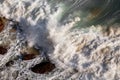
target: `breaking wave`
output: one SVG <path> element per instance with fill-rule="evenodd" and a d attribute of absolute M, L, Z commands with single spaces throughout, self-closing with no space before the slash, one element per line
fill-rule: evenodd
<path fill-rule="evenodd" d="M 116 79 L 117 80 L 120 78 L 119 74 L 120 64 L 119 60 L 120 52 L 119 54 L 120 48 L 120 34 L 119 30 L 120 8 L 120 0 L 64 0 L 1 0 L 0 3 L 0 16 L 4 17 L 10 21 L 12 21 L 13 25 L 16 21 L 20 24 L 15 26 L 16 30 L 15 34 L 11 34 L 8 30 L 14 26 L 9 22 L 7 27 L 6 28 L 0 35 L 1 45 L 3 41 L 4 42 L 8 42 L 10 39 L 10 47 L 7 53 L 4 57 L 0 57 L 0 67 L 4 68 L 2 67 L 8 62 L 18 55 L 20 56 L 21 50 L 23 46 L 27 43 L 30 48 L 34 47 L 41 50 L 40 54 L 38 54 L 44 58 L 48 58 L 51 62 L 55 64 L 56 68 L 61 69 L 63 69 L 63 71 L 56 70 L 55 72 L 58 72 L 56 77 L 56 75 L 52 73 L 50 74 L 52 75 L 46 76 L 42 75 L 40 76 L 36 74 L 37 78 L 33 77 L 34 80 L 53 79 L 53 80 L 58 79 L 64 80 L 65 79 L 70 79 L 91 80 L 95 79 L 102 80 L 112 80 Z M 18 69 L 21 71 L 25 72 L 24 69 L 28 69 L 29 72 L 29 67 L 33 67 L 31 66 L 37 64 L 41 62 L 42 61 L 37 58 L 35 60 L 33 59 L 30 64 L 28 60 L 28 65 L 23 68 L 19 67 L 19 66 L 25 62 L 17 63 L 15 63 L 14 69 Z M 23 77 L 27 77 L 27 76 L 17 75 L 19 76 L 15 79 L 17 80 L 21 80 L 19 79 L 25 80 L 21 78 Z M 16 34 L 16 39 L 14 41 L 11 37 Z M 34 75 L 30 72 L 28 73 L 31 73 L 26 75 L 30 76 Z M 1 72 L 0 75 L 2 74 Z M 40 77 L 43 76 L 42 78 Z"/>

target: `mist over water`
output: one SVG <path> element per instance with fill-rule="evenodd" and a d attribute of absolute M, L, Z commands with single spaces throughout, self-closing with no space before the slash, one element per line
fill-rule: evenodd
<path fill-rule="evenodd" d="M 120 51 L 120 34 L 119 30 L 120 8 L 120 0 L 6 0 L 2 1 L 2 0 L 0 2 L 0 16 L 4 16 L 8 19 L 13 19 L 14 21 L 18 21 L 20 26 L 19 27 L 17 31 L 17 40 L 20 40 L 27 41 L 29 46 L 32 47 L 34 46 L 43 50 L 44 53 L 49 59 L 49 60 L 53 62 L 58 69 L 62 69 L 65 71 L 58 73 L 58 76 L 53 75 L 49 76 L 48 75 L 48 79 L 58 79 L 60 78 L 61 80 L 66 79 L 70 79 L 93 80 L 97 80 L 95 79 L 102 80 L 111 80 L 118 79 L 120 78 L 119 74 L 120 74 L 119 68 L 120 69 L 119 55 L 120 55 L 119 51 Z M 12 53 L 16 54 L 20 51 L 16 50 L 9 53 L 8 51 L 9 56 L 7 55 L 3 58 L 1 60 L 0 66 L 5 64 L 7 62 L 6 59 L 11 59 L 9 58 L 13 55 Z M 110 29 L 106 29 L 106 27 L 110 27 Z M 17 44 L 13 42 L 13 46 Z M 61 75 L 62 77 L 64 79 L 61 79 Z M 21 30 L 23 31 L 19 31 L 19 29 Z M 8 35 L 6 34 L 4 33 L 4 35 Z M 18 44 L 16 45 L 20 45 L 22 44 Z"/>

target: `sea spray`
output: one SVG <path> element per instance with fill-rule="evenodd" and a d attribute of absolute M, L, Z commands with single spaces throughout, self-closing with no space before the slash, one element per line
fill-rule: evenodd
<path fill-rule="evenodd" d="M 115 16 L 115 21 L 119 19 L 119 0 L 112 1 L 114 0 L 103 0 L 99 1 L 95 0 L 91 1 L 92 0 L 72 0 L 68 1 L 64 0 L 11 0 L 6 0 L 4 1 L 0 1 L 0 15 L 18 22 L 19 26 L 17 24 L 16 34 L 19 34 L 15 40 L 11 39 L 11 33 L 6 29 L 12 28 L 12 24 L 10 27 L 10 22 L 7 26 L 0 34 L 0 39 L 1 43 L 4 42 L 11 41 L 10 47 L 4 55 L 0 55 L 0 79 L 7 80 L 5 79 L 20 80 L 24 80 L 28 79 L 37 80 L 56 80 L 54 79 L 67 80 L 71 79 L 75 80 L 77 79 L 86 80 L 91 79 L 91 80 L 95 79 L 104 80 L 109 79 L 114 79 L 118 80 L 120 77 L 119 65 L 120 47 L 119 24 L 115 24 L 111 26 L 105 30 L 104 29 L 106 25 L 101 25 L 101 23 L 106 23 L 107 20 L 112 22 Z M 26 47 L 26 43 L 29 48 L 34 48 L 36 53 L 38 54 L 34 57 L 28 59 L 28 56 L 24 56 L 20 55 L 22 48 Z M 51 63 L 54 65 L 54 69 L 51 69 L 49 73 L 41 73 L 41 67 L 46 72 L 42 66 L 48 67 L 49 66 L 41 65 L 43 63 L 48 64 L 46 63 Z M 12 60 L 14 62 L 10 65 L 5 66 Z M 75 25 L 76 25 L 82 29 L 75 28 L 74 29 Z M 92 9 L 96 6 L 100 8 Z M 18 32 L 21 28 L 22 32 Z M 26 52 L 30 53 L 31 50 Z M 113 7 L 115 9 L 109 9 Z M 88 10 L 92 10 L 92 13 Z M 49 62 L 43 62 L 47 60 Z M 111 15 L 114 13 L 113 17 Z M 89 17 L 90 20 L 86 18 Z M 13 74 L 16 73 L 16 76 Z M 92 15 L 95 14 L 95 16 Z M 108 10 L 108 15 L 107 13 Z M 90 18 L 89 15 L 90 13 Z"/>

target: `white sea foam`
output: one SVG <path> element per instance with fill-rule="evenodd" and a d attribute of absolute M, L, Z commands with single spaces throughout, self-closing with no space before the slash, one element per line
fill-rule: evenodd
<path fill-rule="evenodd" d="M 111 36 L 104 36 L 101 31 L 103 26 L 97 25 L 99 26 L 92 26 L 88 28 L 78 29 L 79 28 L 72 29 L 74 24 L 78 21 L 80 21 L 80 20 L 79 16 L 74 19 L 70 20 L 70 22 L 63 24 L 59 23 L 59 18 L 64 10 L 61 6 L 61 4 L 59 4 L 53 7 L 45 0 L 3 0 L 5 1 L 0 1 L 0 15 L 6 17 L 6 18 L 11 19 L 18 21 L 21 27 L 20 27 L 23 31 L 23 32 L 19 34 L 26 39 L 24 40 L 27 40 L 30 47 L 35 46 L 39 46 L 44 48 L 47 52 L 46 54 L 48 55 L 51 61 L 55 64 L 57 68 L 62 69 L 64 70 L 61 72 L 58 70 L 56 70 L 58 76 L 55 76 L 55 74 L 52 74 L 48 76 L 47 75 L 45 76 L 49 78 L 47 79 L 59 79 L 63 80 L 63 79 L 88 80 L 116 80 L 120 79 L 119 65 L 120 45 L 120 41 L 119 30 L 117 36 L 116 36 L 113 28 L 111 32 Z M 8 62 L 12 57 L 18 53 L 19 53 L 19 46 L 23 44 L 21 44 L 17 47 L 17 43 L 13 41 L 13 45 L 17 48 L 11 48 L 5 57 L 1 59 L 1 61 L 0 66 L 1 66 Z M 33 76 L 34 80 L 46 79 L 44 75 L 40 75 L 42 76 L 43 76 L 42 79 L 39 75 L 35 74 L 33 75 L 32 72 L 29 72 L 28 76 Z M 28 63 L 27 67 L 35 63 L 33 62 L 37 61 L 36 64 L 42 60 L 38 58 L 39 59 L 36 59 L 31 62 L 28 61 Z M 16 69 L 21 69 L 22 71 L 26 73 L 27 72 L 23 70 L 27 68 L 19 68 L 19 66 L 17 66 L 18 68 Z M 22 77 L 27 77 L 25 76 L 19 75 L 17 79 L 22 79 Z M 6 79 L 12 79 L 11 76 L 7 76 L 9 77 L 3 78 Z M 18 37 L 18 43 L 21 43 Z M 8 34 L 4 33 L 3 33 L 4 36 Z M 4 71 L 4 69 L 1 74 L 1 76 Z"/>

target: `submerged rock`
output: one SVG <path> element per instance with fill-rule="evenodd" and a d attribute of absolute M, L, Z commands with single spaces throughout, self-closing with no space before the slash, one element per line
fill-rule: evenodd
<path fill-rule="evenodd" d="M 20 53 L 22 54 L 20 54 L 23 60 L 28 60 L 33 59 L 38 56 L 40 55 L 40 49 L 36 49 L 33 45 L 33 47 L 29 47 L 27 43 L 26 46 L 22 49 Z"/>
<path fill-rule="evenodd" d="M 0 32 L 4 30 L 2 29 L 4 29 L 7 22 L 7 19 L 4 17 L 0 17 Z"/>
<path fill-rule="evenodd" d="M 8 52 L 7 51 L 8 49 L 6 47 L 2 46 L 0 46 L 0 55 L 3 55 Z"/>
<path fill-rule="evenodd" d="M 43 74 L 51 72 L 54 68 L 55 70 L 55 65 L 48 61 L 46 62 L 42 62 L 38 64 L 31 68 L 32 71 L 36 73 Z"/>

